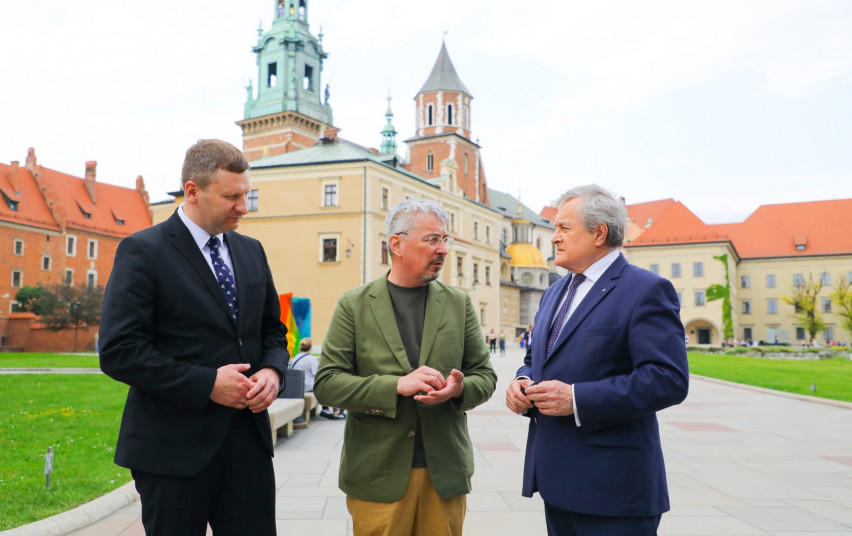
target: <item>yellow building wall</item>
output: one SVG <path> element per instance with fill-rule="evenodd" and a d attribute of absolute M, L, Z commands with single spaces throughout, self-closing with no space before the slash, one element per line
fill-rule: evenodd
<path fill-rule="evenodd" d="M 705 289 L 712 283 L 724 284 L 724 266 L 712 256 L 728 253 L 733 327 L 735 340 L 763 341 L 771 344 L 778 343 L 797 344 L 802 343 L 795 330 L 799 326 L 793 306 L 783 301 L 794 294 L 794 274 L 799 274 L 806 282 L 809 276 L 817 280 L 827 274 L 828 284 L 823 287 L 817 300 L 821 312 L 826 304 L 831 311 L 821 313 L 828 329 L 816 337 L 819 344 L 835 341 L 850 343 L 852 335 L 844 329 L 836 304 L 830 303 L 830 296 L 840 281 L 852 281 L 852 255 L 813 257 L 786 257 L 766 259 L 738 259 L 730 244 L 675 244 L 677 245 L 627 248 L 626 253 L 631 263 L 649 270 L 652 264 L 658 265 L 660 275 L 670 279 L 678 292 L 683 296 L 681 314 L 691 345 L 697 343 L 696 330 L 712 324 L 713 330 L 712 345 L 721 345 L 722 322 L 721 299 L 699 307 L 694 304 L 694 292 Z M 704 277 L 693 276 L 694 262 L 704 262 Z M 681 264 L 681 277 L 672 277 L 671 266 L 674 262 Z M 770 312 L 770 301 L 774 301 L 776 313 Z M 770 276 L 774 276 L 774 286 L 771 286 Z"/>
<path fill-rule="evenodd" d="M 355 162 L 251 169 L 252 188 L 258 190 L 258 209 L 245 216 L 238 231 L 261 241 L 266 251 L 276 288 L 279 293 L 293 292 L 295 296 L 310 298 L 312 307 L 312 338 L 316 344 L 321 345 L 339 297 L 346 291 L 385 275 L 391 267 L 383 262 L 382 242 L 387 240 L 385 218 L 391 208 L 407 197 L 421 197 L 439 202 L 454 216 L 455 230 L 448 233 L 458 239 L 447 255 L 440 281 L 468 292 L 485 331 L 500 325 L 498 224 L 500 217 L 495 211 L 373 162 Z M 337 238 L 338 258 L 333 262 L 322 262 L 322 238 Z M 156 205 L 154 223 L 165 220 L 183 199 L 171 204 Z M 337 206 L 323 206 L 325 184 L 337 184 Z M 456 256 L 462 256 L 464 261 L 464 278 L 456 275 Z M 473 263 L 478 264 L 479 280 L 474 284 Z M 485 267 L 489 267 L 490 283 L 485 280 Z M 478 235 L 474 238 L 474 221 Z"/>

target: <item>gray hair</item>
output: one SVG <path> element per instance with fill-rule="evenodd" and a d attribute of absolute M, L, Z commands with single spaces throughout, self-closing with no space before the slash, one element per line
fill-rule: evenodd
<path fill-rule="evenodd" d="M 590 184 L 569 189 L 559 199 L 556 207 L 560 207 L 566 202 L 576 198 L 582 198 L 583 202 L 580 208 L 583 222 L 586 230 L 593 231 L 598 224 L 602 223 L 606 225 L 608 230 L 605 244 L 612 249 L 616 249 L 622 246 L 625 238 L 627 213 L 626 208 L 623 201 L 607 190 L 595 184 Z"/>
<path fill-rule="evenodd" d="M 408 198 L 392 208 L 385 219 L 388 239 L 395 234 L 406 233 L 415 226 L 415 219 L 418 214 L 432 214 L 439 218 L 445 227 L 448 226 L 449 216 L 446 210 L 438 203 L 434 201 L 418 198 Z M 392 255 L 389 239 L 388 240 L 387 250 Z"/>

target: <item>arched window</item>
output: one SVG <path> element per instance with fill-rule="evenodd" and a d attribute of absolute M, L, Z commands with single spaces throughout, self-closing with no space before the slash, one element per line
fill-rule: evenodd
<path fill-rule="evenodd" d="M 431 151 L 427 153 L 426 158 L 426 163 L 427 171 L 433 171 L 434 167 L 434 156 L 432 152 Z"/>
<path fill-rule="evenodd" d="M 433 123 L 433 107 L 430 103 L 427 107 L 427 125 L 432 125 Z"/>
<path fill-rule="evenodd" d="M 448 116 L 447 123 L 450 125 L 454 124 L 453 123 L 453 106 L 452 104 L 448 104 L 447 109 L 447 118 Z"/>

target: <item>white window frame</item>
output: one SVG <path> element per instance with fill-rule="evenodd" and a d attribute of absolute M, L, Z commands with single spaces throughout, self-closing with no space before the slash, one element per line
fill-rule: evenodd
<path fill-rule="evenodd" d="M 98 241 L 95 239 L 88 239 L 87 244 L 87 249 L 86 251 L 88 259 L 97 259 L 98 255 Z"/>
<path fill-rule="evenodd" d="M 65 270 L 64 283 L 67 284 L 73 284 L 74 272 L 75 271 L 71 268 L 66 268 Z"/>
<path fill-rule="evenodd" d="M 10 284 L 11 288 L 15 288 L 19 289 L 24 286 L 23 279 L 24 281 L 24 274 L 23 270 L 15 269 L 11 269 L 11 277 Z M 17 277 L 17 285 L 16 282 L 16 275 Z"/>
<path fill-rule="evenodd" d="M 324 233 L 319 235 L 318 242 L 319 249 L 318 260 L 319 264 L 325 264 L 340 263 L 340 250 L 341 248 L 340 233 Z M 334 239 L 336 242 L 335 255 L 335 259 L 326 261 L 324 258 L 324 240 Z"/>
<path fill-rule="evenodd" d="M 88 288 L 92 289 L 97 287 L 98 275 L 97 270 L 88 270 L 87 273 L 86 283 Z"/>
<path fill-rule="evenodd" d="M 52 269 L 52 256 L 48 255 L 43 255 L 42 257 L 41 268 L 42 271 L 51 271 Z M 47 261 L 47 267 L 45 267 L 45 261 Z"/>
<path fill-rule="evenodd" d="M 24 240 L 20 239 L 15 239 L 13 243 L 13 255 L 19 256 L 23 256 L 25 253 L 25 245 Z"/>
<path fill-rule="evenodd" d="M 321 192 L 320 206 L 324 208 L 329 207 L 340 207 L 340 194 L 339 179 L 334 179 L 332 180 L 323 180 L 321 183 Z M 327 204 L 326 188 L 333 185 L 334 189 L 334 198 L 333 200 L 334 204 Z"/>
<path fill-rule="evenodd" d="M 66 239 L 65 250 L 66 255 L 70 257 L 76 257 L 77 249 L 77 235 L 66 235 Z"/>

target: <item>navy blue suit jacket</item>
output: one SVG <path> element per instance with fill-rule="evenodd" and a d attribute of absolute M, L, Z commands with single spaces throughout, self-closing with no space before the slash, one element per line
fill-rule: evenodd
<path fill-rule="evenodd" d="M 684 400 L 688 390 L 688 365 L 677 296 L 670 282 L 650 272 L 631 265 L 620 255 L 591 289 L 568 320 L 550 354 L 545 355 L 550 327 L 570 278 L 566 276 L 549 288 L 543 296 L 524 366 L 517 372 L 535 381 L 558 380 L 573 385 L 581 427 L 576 427 L 574 415 L 553 417 L 531 410 L 523 484 L 523 496 L 529 496 L 538 491 L 546 503 L 570 511 L 603 516 L 658 516 L 669 509 L 665 470 L 655 412 Z"/>

